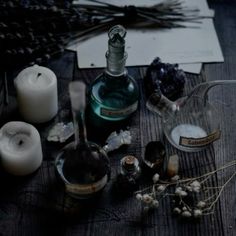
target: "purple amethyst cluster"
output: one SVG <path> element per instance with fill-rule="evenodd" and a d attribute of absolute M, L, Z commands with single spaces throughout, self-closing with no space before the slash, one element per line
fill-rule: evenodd
<path fill-rule="evenodd" d="M 148 98 L 151 94 L 156 92 L 161 93 L 171 100 L 175 100 L 182 96 L 186 79 L 186 75 L 185 75 L 184 71 L 178 68 L 178 64 L 162 63 L 160 58 L 156 57 L 153 61 L 148 67 L 146 73 L 144 80 L 146 91 Z"/>

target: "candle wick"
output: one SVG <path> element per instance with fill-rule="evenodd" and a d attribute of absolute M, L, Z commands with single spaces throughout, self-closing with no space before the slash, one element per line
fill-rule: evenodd
<path fill-rule="evenodd" d="M 18 144 L 19 146 L 23 144 L 24 143 L 23 140 L 19 140 Z"/>
<path fill-rule="evenodd" d="M 43 74 L 39 73 L 38 72 L 36 79 L 37 81 L 38 79 L 38 78 Z"/>

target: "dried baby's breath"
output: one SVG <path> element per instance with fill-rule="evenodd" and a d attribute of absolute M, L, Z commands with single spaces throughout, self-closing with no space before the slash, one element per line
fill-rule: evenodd
<path fill-rule="evenodd" d="M 156 182 L 155 180 L 153 185 L 136 192 L 136 196 L 146 196 L 147 200 L 145 201 L 141 200 L 142 204 L 145 204 L 145 207 L 154 208 L 158 207 L 160 201 L 164 199 L 168 197 L 175 199 L 172 202 L 174 203 L 173 212 L 174 214 L 184 218 L 200 218 L 205 215 L 213 214 L 215 206 L 221 195 L 224 189 L 228 184 L 236 175 L 236 171 L 234 170 L 222 186 L 212 186 L 209 184 L 213 181 L 208 181 L 218 172 L 227 169 L 231 167 L 236 166 L 236 160 L 234 160 L 217 169 L 200 176 L 189 178 L 177 178 L 173 178 L 169 181 L 165 181 L 158 179 Z M 158 175 L 154 175 L 153 180 L 157 179 L 154 177 Z M 139 201 L 140 199 L 137 197 Z"/>

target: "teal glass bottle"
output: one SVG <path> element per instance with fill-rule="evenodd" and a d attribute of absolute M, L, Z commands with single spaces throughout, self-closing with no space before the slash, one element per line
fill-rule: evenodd
<path fill-rule="evenodd" d="M 129 75 L 125 67 L 127 57 L 127 53 L 125 50 L 125 39 L 126 31 L 122 25 L 116 25 L 110 29 L 108 34 L 109 38 L 108 43 L 108 51 L 106 52 L 106 56 L 107 66 L 104 72 L 97 77 L 95 81 L 91 85 L 89 93 L 90 105 L 90 109 L 93 114 L 91 115 L 95 118 L 95 122 L 99 122 L 99 119 L 104 124 L 104 122 L 115 123 L 126 119 L 137 110 L 138 104 L 139 93 L 137 84 L 135 80 Z"/>

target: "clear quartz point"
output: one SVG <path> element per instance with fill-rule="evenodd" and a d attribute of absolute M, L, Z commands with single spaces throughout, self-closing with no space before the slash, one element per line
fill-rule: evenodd
<path fill-rule="evenodd" d="M 74 134 L 74 130 L 73 123 L 71 122 L 67 123 L 61 122 L 57 123 L 50 129 L 50 130 L 48 134 L 47 140 L 50 141 L 55 142 L 59 142 L 63 143 L 64 142 Z"/>
<path fill-rule="evenodd" d="M 110 177 L 110 164 L 106 152 L 101 147 L 94 143 L 87 140 L 84 111 L 85 111 L 86 102 L 85 91 L 85 84 L 81 82 L 76 81 L 70 83 L 69 88 L 74 125 L 75 141 L 66 146 L 59 154 L 56 161 L 56 168 L 60 177 L 64 182 L 67 193 L 76 198 L 81 199 L 86 199 L 94 196 L 104 188 Z"/>
<path fill-rule="evenodd" d="M 123 145 L 127 145 L 131 144 L 132 137 L 130 132 L 129 130 L 125 130 L 125 131 L 122 130 L 118 133 L 115 131 L 111 133 L 108 137 L 106 141 L 106 145 L 102 148 L 107 152 L 109 152 L 117 149 Z"/>

